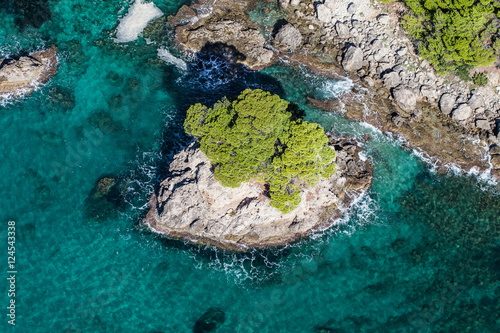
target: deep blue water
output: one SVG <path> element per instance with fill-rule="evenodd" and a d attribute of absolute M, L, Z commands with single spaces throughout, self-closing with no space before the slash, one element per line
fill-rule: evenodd
<path fill-rule="evenodd" d="M 414 154 L 401 148 L 400 142 L 363 124 L 350 122 L 336 114 L 323 112 L 307 105 L 305 97 L 329 98 L 343 90 L 345 83 L 319 77 L 305 70 L 281 63 L 256 74 L 240 68 L 229 68 L 217 57 L 201 57 L 189 60 L 187 72 L 157 58 L 157 44 L 149 44 L 142 38 L 122 45 L 114 42 L 113 30 L 129 6 L 128 1 L 36 0 L 36 7 L 22 6 L 11 1 L 0 2 L 0 57 L 25 50 L 30 51 L 56 44 L 59 49 L 60 67 L 56 76 L 32 95 L 0 107 L 0 233 L 2 278 L 0 304 L 3 312 L 0 332 L 192 332 L 196 321 L 212 306 L 225 312 L 225 321 L 216 332 L 408 332 L 500 332 L 500 198 L 497 186 L 474 175 L 460 174 L 437 175 Z M 153 188 L 164 173 L 172 156 L 189 141 L 181 127 L 188 105 L 197 102 L 211 103 L 225 95 L 235 95 L 247 87 L 267 89 L 303 107 L 307 118 L 335 132 L 360 139 L 369 132 L 372 140 L 363 146 L 375 164 L 374 185 L 338 225 L 324 233 L 283 248 L 236 254 L 165 239 L 137 227 Z M 16 221 L 16 327 L 7 324 L 7 221 Z M 92 192 L 98 180 L 106 175 L 119 179 L 119 193 L 108 200 L 92 200 Z M 166 14 L 174 13 L 184 1 L 154 0 L 155 4 Z"/>

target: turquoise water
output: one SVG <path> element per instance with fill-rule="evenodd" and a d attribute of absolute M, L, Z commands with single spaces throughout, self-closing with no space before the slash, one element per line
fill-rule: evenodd
<path fill-rule="evenodd" d="M 218 57 L 193 58 L 186 73 L 157 59 L 157 45 L 146 43 L 143 39 L 123 45 L 114 44 L 112 31 L 129 4 L 125 1 L 38 1 L 47 8 L 35 26 L 28 25 L 29 10 L 21 12 L 4 5 L 0 11 L 0 55 L 56 44 L 60 52 L 60 72 L 46 85 L 28 97 L 0 108 L 0 138 L 1 142 L 0 191 L 1 248 L 7 248 L 7 221 L 16 220 L 17 236 L 16 327 L 11 327 L 4 312 L 0 332 L 193 332 L 195 322 L 211 307 L 222 309 L 226 319 L 216 332 L 500 332 L 500 199 L 498 188 L 472 175 L 436 175 L 412 153 L 401 149 L 399 142 L 363 124 L 350 122 L 337 115 L 310 108 L 304 96 L 329 97 L 338 92 L 343 83 L 317 77 L 302 69 L 279 64 L 260 73 L 248 73 L 240 68 L 228 68 Z M 371 133 L 371 141 L 363 144 L 367 154 L 376 164 L 373 187 L 342 220 L 340 226 L 285 248 L 234 254 L 163 239 L 137 226 L 153 188 L 164 173 L 173 154 L 189 141 L 180 128 L 188 105 L 198 101 L 209 103 L 227 94 L 233 95 L 247 87 L 258 87 L 275 92 L 306 109 L 306 118 L 336 132 L 362 140 L 363 134 Z M 91 194 L 97 181 L 105 175 L 119 178 L 121 192 L 108 200 L 91 200 Z M 174 12 L 183 1 L 154 1 L 166 14 Z M 1 309 L 8 305 L 6 279 L 2 279 Z M 7 278 L 7 254 L 5 249 L 0 264 Z"/>

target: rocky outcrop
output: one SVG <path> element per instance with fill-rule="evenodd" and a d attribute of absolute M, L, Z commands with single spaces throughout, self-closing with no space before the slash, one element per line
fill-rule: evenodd
<path fill-rule="evenodd" d="M 302 44 L 302 36 L 299 30 L 292 25 L 293 24 L 288 23 L 281 27 L 275 37 L 275 41 L 281 46 L 288 50 L 293 51 Z"/>
<path fill-rule="evenodd" d="M 251 21 L 245 11 L 250 4 L 249 1 L 237 1 L 223 0 L 215 1 L 211 0 L 201 4 L 195 4 L 189 9 L 184 8 L 174 17 L 170 18 L 169 22 L 177 24 L 175 41 L 186 51 L 198 52 L 214 46 L 226 46 L 234 48 L 234 52 L 238 54 L 237 61 L 252 69 L 260 69 L 268 66 L 276 60 L 272 51 L 266 47 L 266 40 L 259 30 L 259 25 Z M 212 14 L 207 16 L 207 11 Z"/>
<path fill-rule="evenodd" d="M 398 87 L 400 88 L 393 89 L 392 92 L 393 97 L 395 101 L 401 108 L 403 110 L 410 114 L 411 114 L 414 109 L 415 109 L 417 102 L 415 95 L 410 89 L 402 88 L 404 87 Z"/>
<path fill-rule="evenodd" d="M 472 115 L 473 110 L 472 109 L 469 105 L 464 103 L 465 104 L 461 104 L 453 111 L 452 116 L 453 119 L 459 121 L 463 121 L 469 119 Z"/>
<path fill-rule="evenodd" d="M 373 168 L 371 161 L 361 159 L 361 148 L 349 139 L 331 139 L 331 145 L 336 151 L 337 172 L 328 179 L 321 179 L 316 186 L 302 190 L 302 200 L 298 207 L 286 215 L 269 205 L 270 200 L 266 193 L 266 187 L 255 180 L 243 184 L 238 188 L 224 187 L 214 179 L 211 164 L 195 143 L 176 155 L 170 166 L 169 173 L 150 200 L 150 209 L 144 222 L 153 230 L 173 237 L 182 238 L 195 242 L 212 244 L 222 248 L 236 250 L 246 250 L 252 247 L 261 247 L 281 245 L 295 240 L 317 230 L 321 230 L 333 224 L 354 199 L 362 193 L 371 185 Z"/>
<path fill-rule="evenodd" d="M 454 108 L 456 101 L 457 97 L 455 95 L 448 93 L 446 93 L 441 96 L 439 103 L 439 106 L 442 113 L 446 115 L 449 115 Z"/>
<path fill-rule="evenodd" d="M 38 85 L 46 82 L 57 72 L 57 58 L 56 53 L 57 49 L 55 47 L 46 50 L 37 52 L 24 56 L 0 59 L 0 99 L 12 95 L 20 95 L 30 93 L 34 91 Z"/>
<path fill-rule="evenodd" d="M 363 65 L 363 51 L 359 48 L 355 46 L 352 45 L 348 47 L 344 53 L 342 61 L 342 66 L 344 70 L 350 72 L 354 72 L 361 69 Z"/>

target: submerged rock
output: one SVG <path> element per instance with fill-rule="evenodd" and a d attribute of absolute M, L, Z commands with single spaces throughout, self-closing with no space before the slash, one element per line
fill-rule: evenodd
<path fill-rule="evenodd" d="M 56 53 L 57 49 L 54 47 L 49 49 L 29 54 L 24 56 L 0 59 L 0 98 L 10 94 L 19 95 L 30 93 L 34 91 L 38 85 L 47 82 L 57 71 L 57 58 Z"/>
<path fill-rule="evenodd" d="M 284 214 L 277 209 L 269 205 L 270 200 L 265 185 L 254 180 L 243 184 L 237 188 L 223 187 L 214 177 L 211 164 L 207 158 L 194 143 L 175 156 L 166 179 L 162 182 L 150 201 L 150 209 L 144 222 L 154 231 L 174 237 L 187 239 L 193 242 L 213 244 L 222 248 L 237 250 L 246 250 L 252 247 L 261 247 L 281 245 L 295 240 L 316 230 L 321 230 L 333 224 L 336 218 L 340 217 L 345 208 L 371 185 L 373 166 L 369 160 L 362 160 L 359 155 L 361 148 L 351 141 L 331 139 L 331 145 L 336 151 L 337 172 L 328 179 L 322 179 L 313 187 L 302 190 L 301 201 L 298 207 L 288 214 Z"/>
<path fill-rule="evenodd" d="M 203 333 L 214 332 L 224 323 L 226 319 L 226 315 L 221 309 L 217 308 L 211 307 L 197 320 L 193 328 L 193 333 Z"/>
<path fill-rule="evenodd" d="M 123 193 L 127 186 L 127 182 L 121 179 L 110 176 L 105 176 L 98 180 L 85 201 L 85 210 L 87 217 L 99 220 L 105 220 L 109 218 L 113 218 L 117 216 L 119 210 L 124 207 Z"/>

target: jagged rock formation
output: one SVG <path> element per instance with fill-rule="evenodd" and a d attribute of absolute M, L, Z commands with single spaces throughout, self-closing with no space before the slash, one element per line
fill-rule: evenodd
<path fill-rule="evenodd" d="M 47 82 L 57 71 L 57 58 L 56 53 L 57 49 L 54 47 L 46 50 L 33 53 L 26 56 L 21 56 L 17 58 L 5 58 L 0 60 L 0 98 L 10 94 L 24 94 L 33 92 L 37 85 Z"/>
<path fill-rule="evenodd" d="M 275 61 L 274 52 L 266 48 L 266 40 L 258 29 L 258 25 L 250 20 L 245 12 L 246 8 L 250 5 L 249 1 L 238 1 L 226 0 L 212 1 L 208 0 L 202 4 L 196 4 L 191 7 L 182 7 L 175 17 L 170 18 L 170 23 L 176 25 L 176 41 L 184 50 L 197 52 L 208 49 L 212 46 L 217 46 L 221 44 L 234 48 L 234 52 L 239 53 L 238 61 L 251 69 L 260 69 L 268 66 Z"/>
<path fill-rule="evenodd" d="M 326 228 L 334 223 L 335 219 L 341 217 L 344 209 L 371 185 L 373 170 L 373 166 L 369 160 L 363 160 L 360 156 L 361 148 L 350 140 L 330 138 L 331 145 L 336 151 L 337 172 L 328 179 L 322 179 L 315 186 L 302 191 L 302 200 L 298 208 L 287 214 L 283 214 L 277 209 L 270 206 L 265 186 L 255 181 L 251 181 L 236 188 L 223 187 L 213 176 L 210 162 L 194 143 L 176 155 L 170 166 L 169 174 L 152 197 L 150 201 L 150 209 L 144 222 L 153 230 L 172 237 L 183 238 L 191 241 L 212 244 L 222 248 L 237 250 L 245 250 L 252 247 L 260 247 L 280 245 L 293 241 L 314 231 Z"/>

